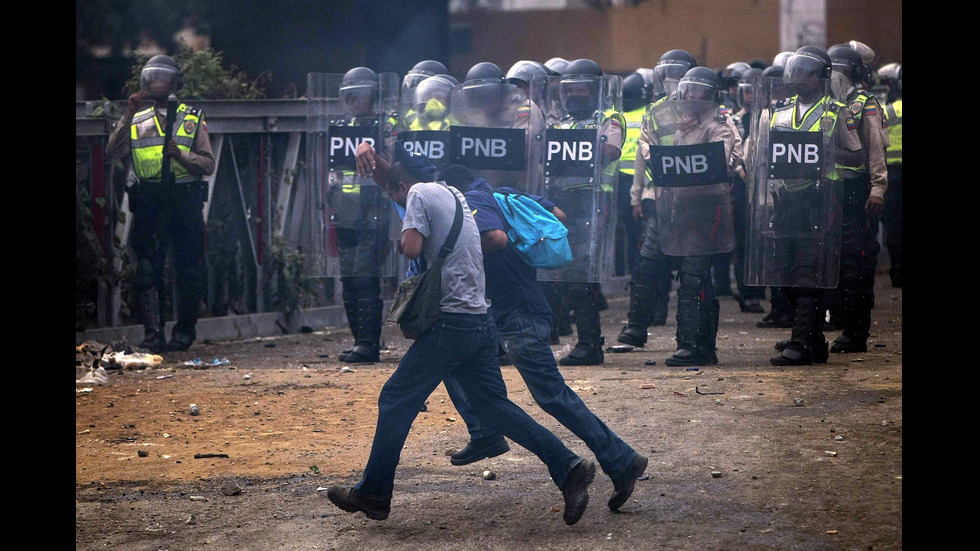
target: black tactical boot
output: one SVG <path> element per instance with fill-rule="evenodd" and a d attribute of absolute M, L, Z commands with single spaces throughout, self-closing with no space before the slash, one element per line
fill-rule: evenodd
<path fill-rule="evenodd" d="M 352 349 L 340 355 L 339 359 L 344 362 L 355 363 L 371 363 L 379 361 L 380 341 L 382 326 L 383 301 L 372 294 L 364 294 L 357 299 L 356 311 L 357 341 Z"/>
<path fill-rule="evenodd" d="M 604 354 L 602 348 L 604 341 L 601 335 L 600 319 L 597 301 L 597 285 L 587 285 L 573 288 L 569 290 L 569 296 L 578 334 L 578 342 L 569 355 L 559 361 L 560 365 L 601 365 L 604 361 Z"/>
<path fill-rule="evenodd" d="M 717 364 L 718 360 L 713 351 L 713 337 L 710 351 L 702 348 L 707 338 L 701 335 L 708 330 L 708 325 L 701 319 L 706 317 L 709 305 L 705 303 L 697 296 L 680 295 L 678 301 L 677 330 L 676 337 L 678 348 L 674 354 L 664 361 L 668 366 L 688 366 L 711 365 Z"/>
<path fill-rule="evenodd" d="M 794 322 L 792 337 L 782 350 L 780 355 L 769 359 L 772 365 L 792 366 L 797 365 L 812 365 L 817 360 L 816 353 L 819 350 L 823 360 L 823 350 L 826 350 L 826 343 L 822 332 L 823 320 L 821 316 L 824 310 L 817 297 L 811 296 L 796 297 Z"/>
<path fill-rule="evenodd" d="M 159 295 L 154 287 L 138 292 L 134 292 L 134 306 L 133 310 L 137 321 L 144 326 L 144 338 L 137 346 L 156 354 L 166 351 L 167 345 L 164 332 L 164 323 L 160 314 L 159 301 Z"/>
<path fill-rule="evenodd" d="M 648 338 L 647 332 L 652 310 L 652 306 L 656 300 L 657 294 L 654 287 L 633 281 L 630 285 L 630 304 L 628 316 L 629 322 L 623 329 L 617 339 L 619 342 L 638 347 L 644 347 Z"/>

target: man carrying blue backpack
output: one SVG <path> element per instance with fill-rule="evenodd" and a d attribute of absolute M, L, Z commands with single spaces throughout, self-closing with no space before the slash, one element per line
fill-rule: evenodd
<path fill-rule="evenodd" d="M 624 504 L 632 493 L 636 480 L 645 470 L 648 460 L 628 445 L 606 426 L 567 385 L 559 370 L 548 340 L 551 333 L 552 311 L 536 276 L 536 269 L 525 261 L 507 236 L 510 226 L 493 192 L 518 192 L 504 188 L 493 189 L 485 180 L 476 178 L 469 169 L 461 165 L 451 165 L 441 172 L 438 179 L 462 191 L 473 214 L 480 232 L 484 259 L 487 298 L 491 301 L 489 312 L 495 320 L 505 348 L 539 406 L 583 440 L 594 453 L 603 470 L 612 480 L 615 488 L 607 506 L 614 511 Z M 450 457 L 453 465 L 464 465 L 505 453 L 510 448 L 503 436 L 487 429 L 470 406 L 460 385 L 451 377 L 444 381 L 451 398 L 467 425 L 471 440 L 466 447 Z M 565 214 L 547 199 L 530 196 L 561 220 Z"/>

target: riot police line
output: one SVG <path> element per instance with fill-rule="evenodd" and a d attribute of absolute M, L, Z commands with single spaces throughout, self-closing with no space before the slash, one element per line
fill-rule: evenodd
<path fill-rule="evenodd" d="M 653 69 L 636 70 L 643 83 L 641 147 L 627 137 L 622 77 L 604 73 L 590 60 L 519 61 L 506 73 L 490 62 L 477 63 L 460 82 L 436 61 L 422 61 L 400 81 L 394 73 L 376 73 L 361 66 L 344 74 L 310 74 L 307 162 L 316 201 L 311 202 L 311 275 L 343 278 L 344 301 L 358 346 L 348 352 L 350 361 L 377 360 L 378 330 L 361 339 L 362 328 L 375 327 L 380 316 L 379 278 L 398 277 L 403 269 L 397 254 L 399 210 L 370 179 L 356 176 L 353 154 L 364 141 L 388 156 L 397 141 L 411 152 L 424 154 L 438 168 L 461 163 L 496 187 L 504 186 L 545 197 L 566 211 L 574 261 L 560 270 L 538 270 L 538 280 L 557 286 L 555 293 L 579 293 L 574 313 L 596 310 L 598 285 L 612 278 L 620 154 L 630 148 L 633 185 L 629 196 L 635 217 L 644 219 L 637 260 L 632 267 L 630 321 L 617 340 L 643 347 L 651 320 L 651 303 L 666 301 L 674 271 L 679 282 L 678 351 L 667 361 L 671 366 L 716 364 L 717 302 L 711 289 L 710 257 L 735 252 L 741 310 L 763 313 L 758 298 L 770 288 L 776 315 L 776 295 L 800 295 L 792 289 L 831 290 L 841 285 L 841 237 L 845 227 L 844 194 L 868 168 L 852 158 L 862 150 L 853 134 L 854 118 L 836 97 L 845 93 L 830 58 L 802 50 L 781 53 L 765 71 L 738 62 L 719 72 L 700 66 L 683 50 L 668 51 Z M 601 363 L 602 337 L 597 315 L 578 320 L 581 364 Z M 827 305 L 814 303 L 804 337 L 808 343 L 816 337 L 815 320 Z M 796 361 L 813 363 L 813 343 Z M 797 313 L 782 313 L 790 320 L 776 326 L 790 328 Z M 617 135 L 614 156 L 610 157 L 610 135 Z M 836 151 L 851 155 L 842 165 Z M 734 182 L 743 187 L 739 195 L 731 190 Z M 867 235 L 854 237 L 865 247 Z M 557 325 L 562 306 L 555 306 Z"/>

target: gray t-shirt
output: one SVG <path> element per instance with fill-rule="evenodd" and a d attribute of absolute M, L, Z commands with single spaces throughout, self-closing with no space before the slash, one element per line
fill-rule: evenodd
<path fill-rule="evenodd" d="M 424 237 L 423 250 L 430 265 L 436 258 L 451 229 L 456 209 L 455 195 L 461 203 L 464 217 L 463 224 L 455 245 L 444 261 L 442 273 L 442 298 L 440 310 L 447 313 L 486 314 L 489 305 L 485 297 L 485 279 L 483 257 L 479 232 L 473 216 L 462 193 L 439 182 L 413 184 L 407 196 L 403 230 L 415 229 Z"/>

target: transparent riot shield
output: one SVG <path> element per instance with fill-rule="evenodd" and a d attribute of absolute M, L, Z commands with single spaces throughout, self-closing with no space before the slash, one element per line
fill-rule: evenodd
<path fill-rule="evenodd" d="M 395 275 L 397 265 L 395 239 L 399 219 L 386 192 L 371 179 L 357 176 L 355 161 L 356 148 L 365 141 L 383 153 L 393 145 L 399 83 L 394 73 L 378 73 L 378 82 L 343 82 L 343 74 L 309 73 L 308 78 L 308 105 L 307 162 L 312 199 L 310 203 L 311 249 L 308 253 L 308 265 L 311 277 L 389 277 Z"/>
<path fill-rule="evenodd" d="M 621 78 L 617 76 L 579 78 L 577 83 L 565 78 L 549 79 L 548 104 L 560 111 L 545 114 L 549 120 L 556 121 L 546 130 L 543 150 L 544 166 L 543 195 L 564 212 L 573 259 L 568 265 L 556 270 L 538 269 L 538 280 L 545 281 L 600 283 L 609 280 L 613 275 L 616 213 L 616 188 L 618 184 L 619 160 L 625 138 L 625 121 L 621 113 Z M 576 95 L 585 99 L 573 99 Z"/>
<path fill-rule="evenodd" d="M 520 86 L 497 79 L 477 79 L 463 82 L 454 88 L 450 95 L 450 163 L 464 165 L 495 188 L 506 187 L 529 193 L 539 193 L 541 185 L 541 147 L 544 138 L 545 122 L 543 110 L 534 98 L 543 97 L 544 80 L 533 79 L 528 86 Z"/>
<path fill-rule="evenodd" d="M 450 78 L 444 75 L 436 75 L 419 80 L 414 87 L 403 91 L 397 141 L 402 142 L 408 151 L 425 155 L 436 168 L 440 170 L 449 164 L 449 147 L 450 129 L 452 121 L 449 111 L 450 94 L 455 84 Z"/>
<path fill-rule="evenodd" d="M 735 241 L 728 167 L 731 144 L 711 140 L 712 129 L 723 123 L 719 115 L 719 104 L 710 101 L 673 99 L 654 105 L 647 112 L 650 124 L 660 144 L 651 144 L 648 166 L 654 185 L 661 250 L 669 256 L 700 256 L 727 252 L 734 249 Z"/>
<path fill-rule="evenodd" d="M 782 80 L 760 77 L 754 91 L 758 116 L 755 128 L 757 139 L 749 156 L 753 161 L 749 186 L 749 219 L 746 252 L 746 284 L 753 285 L 822 288 L 837 287 L 839 273 L 842 187 L 836 182 L 834 136 L 847 121 L 832 108 L 829 83 L 821 80 L 817 92 L 808 93 L 809 101 L 801 100 L 799 96 L 788 97 Z"/>

